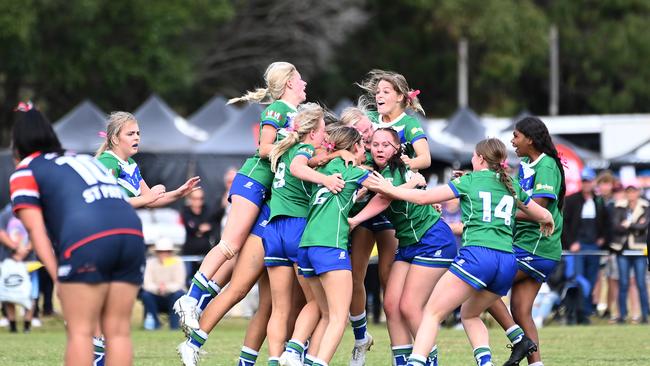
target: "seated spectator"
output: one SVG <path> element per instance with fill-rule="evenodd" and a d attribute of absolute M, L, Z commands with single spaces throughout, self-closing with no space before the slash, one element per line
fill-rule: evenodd
<path fill-rule="evenodd" d="M 162 238 L 155 242 L 155 255 L 147 260 L 144 276 L 143 288 L 140 295 L 144 306 L 145 317 L 144 328 L 147 330 L 159 329 L 161 325 L 158 316 L 158 311 L 168 313 L 170 329 L 178 329 L 179 325 L 179 319 L 172 309 L 174 302 L 185 293 L 185 267 L 181 259 L 173 253 L 174 249 L 173 242 L 167 238 Z"/>

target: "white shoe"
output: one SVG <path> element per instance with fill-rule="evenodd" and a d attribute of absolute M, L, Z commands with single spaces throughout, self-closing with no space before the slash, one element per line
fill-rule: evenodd
<path fill-rule="evenodd" d="M 9 322 L 7 318 L 3 317 L 1 318 L 0 319 L 0 327 L 7 327 L 9 326 Z"/>
<path fill-rule="evenodd" d="M 281 356 L 279 360 L 279 364 L 282 366 L 303 366 L 301 355 L 297 354 L 298 353 L 292 352 L 284 351 Z"/>
<path fill-rule="evenodd" d="M 352 351 L 352 356 L 349 365 L 352 366 L 364 366 L 365 364 L 366 352 L 369 351 L 374 343 L 372 336 L 368 333 L 366 333 L 366 338 L 364 343 L 358 344 L 355 343 L 355 345 Z"/>
<path fill-rule="evenodd" d="M 196 300 L 186 295 L 183 295 L 174 303 L 173 308 L 174 312 L 179 316 L 180 325 L 184 333 L 188 336 L 191 332 L 191 330 L 195 330 L 199 329 L 199 315 Z"/>
<path fill-rule="evenodd" d="M 195 366 L 199 363 L 200 349 L 193 345 L 185 341 L 180 343 L 177 348 L 177 352 L 180 357 L 181 361 L 184 366 Z"/>
<path fill-rule="evenodd" d="M 31 321 L 31 326 L 35 328 L 42 327 L 42 323 L 39 318 L 33 318 Z"/>

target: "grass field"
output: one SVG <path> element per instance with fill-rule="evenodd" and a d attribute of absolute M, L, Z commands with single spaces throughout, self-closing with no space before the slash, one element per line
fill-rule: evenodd
<path fill-rule="evenodd" d="M 543 356 L 546 365 L 650 365 L 650 327 L 638 325 L 615 326 L 607 325 L 593 325 L 576 327 L 550 326 L 541 330 Z M 61 320 L 47 320 L 44 327 L 35 330 L 30 334 L 9 334 L 6 329 L 0 329 L 0 365 L 60 365 L 65 343 L 65 335 Z M 135 329 L 133 335 L 135 354 L 135 365 L 180 365 L 174 349 L 183 340 L 181 333 L 164 330 L 151 332 Z M 201 360 L 201 365 L 220 366 L 235 366 L 247 320 L 229 319 L 216 328 L 204 348 L 208 352 Z M 474 365 L 471 350 L 463 330 L 443 329 L 438 340 L 441 352 L 440 365 Z M 370 331 L 376 339 L 375 348 L 369 353 L 367 365 L 391 365 L 389 342 L 385 326 L 370 325 Z M 506 360 L 509 352 L 505 347 L 506 339 L 502 331 L 492 327 L 490 335 L 495 362 L 499 365 Z M 331 365 L 347 365 L 350 350 L 353 339 L 351 331 L 347 331 L 337 354 Z M 266 351 L 264 347 L 257 364 L 266 365 Z"/>

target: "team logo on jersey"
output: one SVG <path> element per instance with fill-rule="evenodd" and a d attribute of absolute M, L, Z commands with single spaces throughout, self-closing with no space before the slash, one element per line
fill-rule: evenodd
<path fill-rule="evenodd" d="M 64 277 L 68 275 L 71 271 L 71 265 L 62 265 L 58 267 L 58 272 L 57 270 L 58 276 Z"/>
<path fill-rule="evenodd" d="M 456 184 L 460 184 L 461 183 L 460 181 L 460 177 L 456 178 L 451 181 Z"/>
<path fill-rule="evenodd" d="M 550 185 L 539 183 L 535 186 L 535 189 L 539 191 L 540 190 L 554 191 L 554 187 Z"/>
<path fill-rule="evenodd" d="M 442 253 L 442 250 L 438 250 L 434 253 L 434 257 L 441 257 Z"/>
<path fill-rule="evenodd" d="M 282 118 L 282 114 L 276 111 L 274 111 L 270 110 L 269 112 L 268 110 L 265 116 L 265 119 L 273 120 L 277 122 L 279 122 Z"/>
<path fill-rule="evenodd" d="M 423 128 L 419 127 L 415 127 L 411 129 L 411 134 L 415 135 L 416 134 L 419 132 L 424 133 L 424 132 Z"/>

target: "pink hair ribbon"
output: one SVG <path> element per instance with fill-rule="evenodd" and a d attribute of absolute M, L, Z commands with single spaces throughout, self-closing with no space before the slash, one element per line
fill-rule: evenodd
<path fill-rule="evenodd" d="M 97 135 L 101 138 L 102 138 L 106 139 L 107 137 L 107 133 L 104 131 L 98 131 Z"/>
<path fill-rule="evenodd" d="M 419 90 L 414 90 L 408 93 L 408 99 L 411 100 L 412 100 L 420 94 L 422 92 Z"/>
<path fill-rule="evenodd" d="M 323 145 L 325 146 L 326 150 L 330 151 L 330 152 L 334 150 L 335 148 L 335 143 L 329 142 L 324 142 Z"/>
<path fill-rule="evenodd" d="M 26 102 L 20 102 L 16 107 L 14 110 L 15 111 L 27 112 L 33 109 L 33 103 L 30 101 Z"/>

